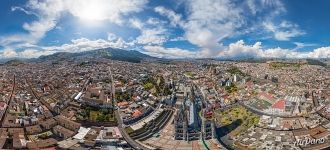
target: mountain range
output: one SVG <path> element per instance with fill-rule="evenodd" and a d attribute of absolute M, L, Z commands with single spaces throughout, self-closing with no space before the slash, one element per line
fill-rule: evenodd
<path fill-rule="evenodd" d="M 148 60 L 157 61 L 163 63 L 170 61 L 169 59 L 153 57 L 135 50 L 128 50 L 113 48 L 107 48 L 99 49 L 74 53 L 66 52 L 59 52 L 49 55 L 44 55 L 37 58 L 25 59 L 27 58 L 22 58 L 0 59 L 0 64 L 7 63 L 5 64 L 17 65 L 26 62 L 44 62 L 48 61 L 55 62 L 64 60 L 69 61 L 79 60 L 94 59 L 108 59 L 138 63 L 144 60 Z M 245 62 L 256 63 L 262 63 L 271 60 L 276 61 L 282 61 L 286 59 L 253 58 L 237 59 L 226 59 L 212 58 L 214 59 L 206 58 L 203 59 L 196 59 L 199 60 L 208 60 L 231 61 Z M 326 59 L 322 60 L 309 59 L 305 59 L 308 63 L 313 65 L 328 66 L 325 62 L 330 60 Z M 178 60 L 187 60 L 185 59 L 175 59 Z M 195 60 L 193 59 L 187 59 L 190 60 Z"/>
<path fill-rule="evenodd" d="M 116 60 L 125 61 L 136 63 L 138 63 L 142 61 L 143 60 L 157 60 L 160 58 L 153 57 L 135 50 L 127 50 L 112 48 L 103 48 L 105 49 L 100 49 L 94 50 L 75 53 L 65 52 L 59 52 L 49 55 L 44 55 L 37 58 L 26 59 L 16 58 L 1 61 L 4 63 L 10 63 L 15 62 L 16 65 L 17 61 L 26 62 L 36 62 L 55 61 L 68 60 L 70 61 L 84 59 L 102 59 L 100 58 Z"/>

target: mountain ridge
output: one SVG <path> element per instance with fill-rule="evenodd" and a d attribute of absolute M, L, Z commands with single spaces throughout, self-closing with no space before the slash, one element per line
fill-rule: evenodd
<path fill-rule="evenodd" d="M 244 62 L 257 63 L 262 63 L 268 61 L 301 60 L 306 60 L 312 64 L 317 64 L 322 66 L 326 66 L 325 61 L 330 61 L 329 59 L 295 59 L 273 58 L 246 58 L 242 59 L 224 58 L 191 58 L 187 59 L 181 58 L 174 59 L 162 58 L 155 57 L 142 53 L 136 50 L 128 50 L 116 48 L 109 47 L 107 48 L 97 49 L 93 50 L 78 52 L 58 52 L 48 55 L 43 55 L 37 58 L 29 58 L 31 59 L 23 58 L 10 58 L 0 59 L 0 64 L 4 64 L 7 62 L 14 60 L 18 60 L 24 62 L 34 62 L 39 63 L 37 62 L 54 61 L 70 60 L 89 59 L 110 59 L 138 63 L 144 60 L 152 60 L 161 62 L 165 61 L 174 60 L 207 60 L 230 61 Z"/>
<path fill-rule="evenodd" d="M 67 52 L 59 52 L 49 55 L 44 55 L 34 59 L 29 60 L 32 62 L 56 61 L 67 60 L 71 60 L 88 59 L 88 58 L 92 59 L 96 59 L 101 58 L 117 60 L 138 63 L 142 61 L 143 60 L 154 59 L 158 59 L 160 58 L 153 57 L 135 50 L 126 50 L 114 48 L 109 47 L 109 48 L 98 49 L 94 50 L 79 52 L 75 53 Z"/>

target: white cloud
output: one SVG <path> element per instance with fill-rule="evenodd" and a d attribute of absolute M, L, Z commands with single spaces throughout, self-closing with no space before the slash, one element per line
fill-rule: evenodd
<path fill-rule="evenodd" d="M 156 6 L 154 10 L 156 10 L 154 11 L 164 16 L 167 16 L 171 22 L 171 25 L 174 26 L 181 25 L 182 27 L 183 23 L 181 19 L 182 16 L 178 14 L 171 10 L 164 8 L 166 7 L 161 6 L 157 6 L 157 8 Z"/>
<path fill-rule="evenodd" d="M 172 26 L 177 27 L 181 27 L 184 31 L 184 38 L 196 46 L 200 47 L 201 54 L 205 57 L 210 57 L 215 55 L 225 48 L 222 44 L 222 41 L 226 38 L 232 37 L 242 33 L 237 30 L 243 31 L 241 30 L 251 31 L 245 28 L 250 28 L 254 27 L 254 24 L 258 24 L 260 22 L 255 22 L 251 25 L 251 15 L 258 19 L 255 20 L 264 20 L 264 17 L 271 21 L 272 17 L 285 11 L 283 4 L 278 0 L 251 0 L 241 3 L 237 3 L 230 0 L 185 0 L 186 12 L 186 17 L 184 18 L 179 14 L 174 11 L 161 6 L 155 7 L 155 12 L 167 17 L 170 21 Z M 283 33 L 279 33 L 278 37 L 283 38 L 291 37 L 296 35 L 296 33 L 290 31 L 289 35 L 280 35 Z M 266 15 L 256 15 L 259 11 Z M 246 8 L 250 8 L 247 11 Z M 255 30 L 260 28 L 254 28 Z"/>
<path fill-rule="evenodd" d="M 294 42 L 294 43 L 296 46 L 294 49 L 294 50 L 298 50 L 306 47 L 317 46 L 317 44 L 305 43 L 298 42 Z"/>
<path fill-rule="evenodd" d="M 145 53 L 150 55 L 158 57 L 173 58 L 192 58 L 196 57 L 196 52 L 193 52 L 191 51 L 178 48 L 167 48 L 160 46 L 144 46 Z"/>
<path fill-rule="evenodd" d="M 29 32 L 29 37 L 33 38 L 33 42 L 31 43 L 36 43 L 40 39 L 43 37 L 44 37 L 45 33 L 54 28 L 56 24 L 57 23 L 53 20 L 41 20 L 39 21 L 35 21 L 29 24 L 28 23 L 24 23 L 23 28 Z"/>
<path fill-rule="evenodd" d="M 5 51 L 4 49 L 2 53 L 0 53 L 2 56 L 2 58 L 8 58 L 17 57 L 18 55 L 15 50 L 9 49 L 5 49 Z"/>
<path fill-rule="evenodd" d="M 10 46 L 14 46 L 18 44 L 22 44 L 27 43 L 32 44 L 30 43 L 35 43 L 35 40 L 28 34 L 13 34 L 15 35 L 1 36 L 0 37 L 0 45 L 5 47 Z"/>
<path fill-rule="evenodd" d="M 18 53 L 19 57 L 24 58 L 34 58 L 38 57 L 42 55 L 49 55 L 54 53 L 54 51 L 37 50 L 35 50 L 37 49 L 26 49 L 23 51 Z"/>
<path fill-rule="evenodd" d="M 14 51 L 16 50 L 10 49 L 6 49 L 1 52 L 0 53 L 0 58 L 13 58 L 17 57 L 22 58 L 33 58 L 38 57 L 42 55 L 48 55 L 54 53 L 53 51 L 46 51 L 42 50 L 42 51 L 34 49 L 26 49 L 22 51 L 18 52 Z"/>
<path fill-rule="evenodd" d="M 255 57 L 255 56 L 259 57 L 262 52 L 261 48 L 261 44 L 262 43 L 258 42 L 253 45 L 245 45 L 244 41 L 242 40 L 240 40 L 235 43 L 231 43 L 226 50 L 221 52 L 220 55 L 221 57 L 238 58 L 244 58 Z"/>
<path fill-rule="evenodd" d="M 206 56 L 214 56 L 219 50 L 223 48 L 221 44 L 218 43 L 224 39 L 224 38 L 229 37 L 234 34 L 235 30 L 240 27 L 243 23 L 243 19 L 241 15 L 242 11 L 240 7 L 235 6 L 235 4 L 229 0 L 189 0 L 187 4 L 188 10 L 188 14 L 187 21 L 184 25 L 185 33 L 185 38 L 192 43 L 202 48 L 203 54 Z"/>
<path fill-rule="evenodd" d="M 42 55 L 47 55 L 52 54 L 58 52 L 79 52 L 93 50 L 104 48 L 112 47 L 113 48 L 122 48 L 124 49 L 129 48 L 133 46 L 133 43 L 124 41 L 121 37 L 118 37 L 110 33 L 109 34 L 109 40 L 99 39 L 95 40 L 91 40 L 86 38 L 82 38 L 76 39 L 71 40 L 71 43 L 58 46 L 45 46 L 41 47 L 27 48 L 22 51 L 16 51 L 12 49 L 6 49 L 1 52 L 0 53 L 0 58 L 11 58 L 15 57 L 30 58 L 34 58 L 38 57 Z"/>
<path fill-rule="evenodd" d="M 291 59 L 308 58 L 330 58 L 330 47 L 323 47 L 317 48 L 311 51 L 304 52 L 293 49 L 284 49 L 279 47 L 273 48 L 263 49 L 261 42 L 257 42 L 251 45 L 246 44 L 242 39 L 236 42 L 223 47 L 225 49 L 212 57 L 229 58 L 287 58 Z M 122 40 L 122 38 L 109 34 L 116 37 L 108 38 L 111 40 L 106 40 L 102 39 L 92 40 L 85 38 L 76 39 L 72 40 L 70 44 L 65 44 L 58 46 L 39 47 L 35 49 L 29 48 L 22 51 L 16 51 L 12 49 L 5 49 L 0 52 L 0 58 L 11 58 L 16 57 L 33 58 L 38 57 L 42 55 L 48 55 L 57 52 L 79 52 L 98 49 L 111 47 L 118 48 L 126 48 L 130 47 L 134 45 L 133 43 Z M 156 45 L 147 45 L 143 47 L 143 51 L 147 54 L 158 57 L 173 58 L 204 58 L 203 51 L 193 51 L 184 49 L 176 48 L 166 48 L 162 46 Z"/>
<path fill-rule="evenodd" d="M 166 21 L 158 19 L 159 18 L 150 17 L 152 18 L 149 18 L 146 22 L 147 24 L 152 25 L 163 25 L 167 22 Z"/>
<path fill-rule="evenodd" d="M 263 25 L 265 29 L 273 34 L 274 38 L 280 41 L 289 41 L 290 39 L 291 38 L 306 34 L 298 28 L 298 25 L 290 23 L 291 22 L 286 21 L 282 21 L 279 25 L 275 25 L 271 22 L 264 22 Z"/>
<path fill-rule="evenodd" d="M 177 37 L 170 39 L 170 41 L 185 41 L 186 39 L 185 38 L 181 36 L 177 36 Z"/>
<path fill-rule="evenodd" d="M 113 37 L 109 39 L 111 40 L 98 39 L 96 40 L 91 40 L 86 38 L 82 38 L 71 40 L 71 43 L 69 44 L 64 44 L 60 46 L 56 46 L 42 47 L 42 49 L 50 51 L 63 52 L 79 52 L 93 50 L 103 48 L 113 47 L 114 48 L 127 48 L 131 46 L 132 46 L 132 44 L 123 40 L 122 38 L 118 37 Z M 114 36 L 116 35 L 113 35 L 109 34 L 109 35 Z"/>
<path fill-rule="evenodd" d="M 29 33 L 16 34 L 4 37 L 1 37 L 0 44 L 5 46 L 8 45 L 18 43 L 29 43 L 33 44 L 37 43 L 40 39 L 44 37 L 45 33 L 49 31 L 55 27 L 57 23 L 57 21 L 61 14 L 61 12 L 65 10 L 63 2 L 60 0 L 51 0 L 41 1 L 33 0 L 29 0 L 24 8 L 18 7 L 13 7 L 12 10 L 13 11 L 19 10 L 24 12 L 28 14 L 29 15 L 34 15 L 38 18 L 37 19 L 31 22 L 27 22 L 22 25 L 23 29 L 24 29 Z"/>
<path fill-rule="evenodd" d="M 291 58 L 295 59 L 302 58 L 330 58 L 330 47 L 323 47 L 315 49 L 312 51 L 308 52 L 304 52 L 298 51 L 294 49 L 284 49 L 279 47 L 277 48 L 272 48 L 266 49 L 262 48 L 261 42 L 257 42 L 253 45 L 249 45 L 245 44 L 243 40 L 240 40 L 235 43 L 231 43 L 224 51 L 220 52 L 219 57 L 226 58 Z"/>
<path fill-rule="evenodd" d="M 143 24 L 139 19 L 135 18 L 133 18 L 129 20 L 129 22 L 131 25 L 131 27 L 142 30 L 144 26 L 144 22 Z"/>
<path fill-rule="evenodd" d="M 269 13 L 269 17 L 274 17 L 272 16 L 277 15 L 286 11 L 285 7 L 284 6 L 280 0 L 247 0 L 245 1 L 249 9 L 253 15 L 257 15 L 258 13 L 262 13 L 263 11 L 272 10 L 270 14 Z"/>
<path fill-rule="evenodd" d="M 35 12 L 29 11 L 21 7 L 15 6 L 14 5 L 11 9 L 11 11 L 21 11 L 27 14 L 28 15 L 33 15 L 37 16 L 38 14 L 33 13 Z"/>
<path fill-rule="evenodd" d="M 163 26 L 163 23 L 159 22 L 152 21 L 152 22 L 148 20 L 147 23 L 142 23 L 139 19 L 135 18 L 128 21 L 131 23 L 132 27 L 140 30 L 141 34 L 137 37 L 135 42 L 138 44 L 149 45 L 161 45 L 167 41 L 168 39 L 168 33 L 167 29 Z"/>
<path fill-rule="evenodd" d="M 307 44 L 296 43 L 297 47 L 292 50 L 278 48 L 270 49 L 263 49 L 260 42 L 250 45 L 246 45 L 242 40 L 224 47 L 223 40 L 227 38 L 233 37 L 238 34 L 245 34 L 262 29 L 255 26 L 260 27 L 274 38 L 283 41 L 288 41 L 292 38 L 305 34 L 305 32 L 299 29 L 299 26 L 289 21 L 283 21 L 279 23 L 274 23 L 274 18 L 278 15 L 286 11 L 284 6 L 280 0 L 247 0 L 241 3 L 229 0 L 193 0 L 181 1 L 186 10 L 185 14 L 180 14 L 170 9 L 160 6 L 154 8 L 154 11 L 168 18 L 169 22 L 152 17 L 147 19 L 143 18 L 144 22 L 136 18 L 128 18 L 132 13 L 141 12 L 149 0 L 45 0 L 41 1 L 37 0 L 29 0 L 26 6 L 22 7 L 12 7 L 12 11 L 22 11 L 29 15 L 35 15 L 37 19 L 33 21 L 24 23 L 21 27 L 28 32 L 6 36 L 0 36 L 0 44 L 6 48 L 6 56 L 19 56 L 34 57 L 53 52 L 64 51 L 76 52 L 108 47 L 124 48 L 131 47 L 135 44 L 143 45 L 145 50 L 155 55 L 170 57 L 199 57 L 267 57 L 271 56 L 278 57 L 324 57 L 319 54 L 327 55 L 327 47 L 316 49 L 312 52 L 297 52 L 298 49 L 308 46 Z M 127 42 L 121 38 L 113 34 L 109 33 L 107 39 L 100 39 L 92 40 L 85 38 L 74 39 L 69 43 L 58 46 L 42 47 L 35 46 L 39 40 L 43 38 L 47 32 L 55 28 L 60 18 L 63 14 L 70 14 L 83 20 L 96 21 L 106 21 L 122 25 L 126 22 L 140 31 L 140 35 L 133 41 Z M 179 41 L 186 40 L 199 48 L 199 51 L 191 52 L 188 50 L 177 48 L 166 48 L 162 46 L 167 40 L 174 41 Z M 184 35 L 179 35 L 175 38 L 169 39 L 172 35 L 170 34 L 171 28 L 180 28 L 184 31 Z M 7 49 L 20 49 L 23 47 L 26 49 L 21 52 L 17 52 Z M 250 22 L 254 19 L 262 22 Z M 169 23 L 171 27 L 165 27 Z M 2 54 L 5 55 L 5 49 Z M 248 31 L 244 33 L 240 31 Z"/>
<path fill-rule="evenodd" d="M 241 3 L 236 3 L 235 1 L 227 0 L 185 0 L 186 12 L 185 17 L 179 14 L 174 11 L 161 6 L 156 7 L 154 10 L 161 15 L 165 16 L 169 19 L 172 26 L 182 28 L 184 31 L 184 38 L 196 46 L 200 47 L 201 54 L 205 57 L 213 57 L 225 48 L 222 44 L 223 40 L 237 35 L 246 34 L 256 31 L 260 32 L 260 27 L 263 27 L 265 31 L 272 33 L 274 38 L 280 40 L 288 40 L 293 37 L 305 34 L 304 32 L 298 28 L 298 26 L 292 23 L 284 21 L 276 27 L 273 23 L 274 18 L 282 13 L 287 12 L 283 4 L 280 0 L 248 0 Z"/>
<path fill-rule="evenodd" d="M 123 17 L 133 13 L 141 11 L 145 6 L 149 0 L 45 0 L 41 1 L 37 0 L 29 0 L 24 7 L 12 7 L 12 11 L 22 11 L 29 15 L 34 15 L 38 18 L 31 22 L 25 22 L 22 27 L 29 33 L 24 33 L 5 36 L 0 36 L 0 45 L 5 46 L 15 45 L 17 43 L 29 43 L 34 44 L 44 37 L 47 32 L 55 28 L 58 21 L 62 15 L 68 13 L 72 15 L 82 19 L 101 20 L 106 20 L 114 23 L 121 24 L 124 19 Z"/>
<path fill-rule="evenodd" d="M 234 59 L 255 58 L 284 58 L 291 59 L 314 58 L 316 59 L 321 58 L 330 58 L 330 47 L 323 47 L 315 49 L 309 52 L 304 52 L 298 51 L 294 49 L 284 49 L 279 47 L 273 48 L 264 49 L 261 42 L 257 42 L 251 45 L 246 44 L 243 40 L 239 40 L 238 42 L 232 43 L 225 47 L 223 51 L 213 57 Z M 203 58 L 203 54 L 200 54 L 204 51 L 191 51 L 183 49 L 177 48 L 167 48 L 160 46 L 143 46 L 144 49 L 147 54 L 158 57 L 175 58 Z"/>
<path fill-rule="evenodd" d="M 308 53 L 307 57 L 316 58 L 330 58 L 330 46 L 326 47 L 322 47 L 315 49 L 311 52 L 306 52 Z"/>
<path fill-rule="evenodd" d="M 145 29 L 141 30 L 141 34 L 138 38 L 137 36 L 137 43 L 147 45 L 161 45 L 165 42 L 166 42 L 168 38 L 167 37 L 165 34 L 167 30 L 161 27 L 157 27 L 159 28 Z"/>
<path fill-rule="evenodd" d="M 241 19 L 240 14 L 241 10 L 237 8 L 228 0 L 188 0 L 187 3 L 188 12 L 186 21 L 182 19 L 181 15 L 174 12 L 161 6 L 155 8 L 155 11 L 164 16 L 168 17 L 168 18 L 173 26 L 178 26 L 182 27 L 185 31 L 184 37 L 191 43 L 201 48 L 202 53 L 205 57 L 214 56 L 222 47 L 222 45 L 218 43 L 223 39 L 233 34 L 234 30 L 241 25 Z"/>

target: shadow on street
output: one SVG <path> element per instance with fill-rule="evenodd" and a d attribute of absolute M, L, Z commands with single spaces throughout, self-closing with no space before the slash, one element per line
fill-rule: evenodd
<path fill-rule="evenodd" d="M 223 146 L 229 150 L 233 150 L 232 146 L 231 148 L 232 142 L 229 138 L 228 134 L 234 130 L 241 125 L 243 121 L 240 119 L 238 119 L 234 121 L 230 124 L 225 126 L 219 127 L 216 128 L 216 131 L 217 139 Z"/>

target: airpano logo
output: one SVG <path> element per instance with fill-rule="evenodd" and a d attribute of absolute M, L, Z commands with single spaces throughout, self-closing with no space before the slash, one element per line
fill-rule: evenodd
<path fill-rule="evenodd" d="M 295 146 L 305 146 L 319 144 L 323 143 L 328 140 L 328 137 L 327 136 L 322 138 L 316 139 L 309 138 L 305 139 L 299 139 L 296 141 L 294 143 Z"/>

